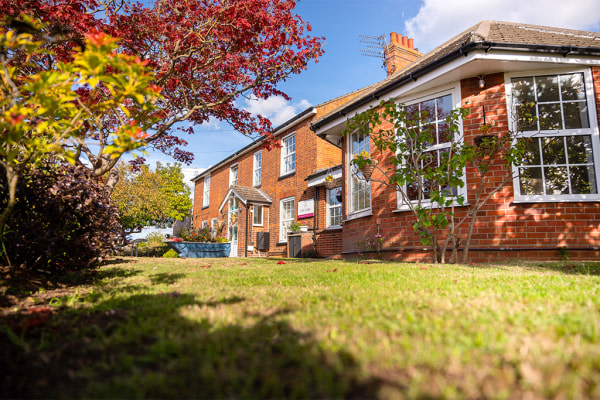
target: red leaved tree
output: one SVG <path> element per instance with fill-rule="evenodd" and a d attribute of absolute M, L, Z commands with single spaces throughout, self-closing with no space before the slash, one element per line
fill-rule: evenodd
<path fill-rule="evenodd" d="M 67 60 L 84 45 L 83 34 L 98 30 L 120 38 L 120 51 L 139 57 L 154 69 L 156 83 L 165 99 L 159 105 L 160 122 L 144 128 L 149 135 L 144 141 L 147 146 L 171 155 L 178 161 L 189 163 L 193 155 L 184 149 L 186 142 L 174 134 L 176 129 L 193 133 L 194 127 L 206 122 L 211 118 L 229 123 L 238 131 L 247 135 L 262 135 L 267 137 L 267 145 L 273 144 L 270 122 L 266 118 L 251 115 L 237 104 L 242 96 L 263 99 L 276 95 L 288 97 L 276 87 L 290 75 L 300 73 L 312 59 L 316 61 L 323 52 L 321 46 L 322 39 L 309 36 L 310 25 L 293 13 L 295 0 L 157 0 L 152 7 L 116 0 L 0 0 L 0 9 L 14 29 L 30 30 L 22 21 L 22 13 L 45 22 L 46 27 L 37 35 L 46 38 L 46 45 L 52 49 L 56 59 L 48 58 L 37 60 L 37 68 L 52 69 L 55 62 Z M 119 177 L 114 166 L 120 160 L 103 151 L 112 144 L 107 142 L 112 126 L 124 122 L 113 120 L 115 116 L 107 116 L 100 131 L 91 129 L 79 149 L 91 162 L 93 172 L 97 177 L 109 173 L 108 186 L 113 187 Z M 126 111 L 119 118 L 128 117 Z"/>

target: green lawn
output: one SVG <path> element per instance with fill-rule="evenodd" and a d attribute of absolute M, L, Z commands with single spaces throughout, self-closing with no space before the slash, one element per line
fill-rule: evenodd
<path fill-rule="evenodd" d="M 31 293 L 12 287 L 6 291 L 20 302 L 4 308 L 0 325 L 2 363 L 0 397 L 275 398 L 517 398 L 600 398 L 600 263 L 570 263 L 518 266 L 437 266 L 424 264 L 286 261 L 235 259 L 216 260 L 148 259 L 127 259 L 101 268 L 92 282 L 58 290 Z"/>

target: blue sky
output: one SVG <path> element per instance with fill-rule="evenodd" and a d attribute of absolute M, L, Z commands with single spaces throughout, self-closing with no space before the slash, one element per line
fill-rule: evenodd
<path fill-rule="evenodd" d="M 396 0 L 299 0 L 295 12 L 312 25 L 314 36 L 325 36 L 324 53 L 317 64 L 313 63 L 302 74 L 291 77 L 280 86 L 291 98 L 290 102 L 278 97 L 255 103 L 240 102 L 241 106 L 269 118 L 276 126 L 307 108 L 386 78 L 379 59 L 362 55 L 360 50 L 367 46 L 360 42 L 360 35 L 374 36 L 385 35 L 387 42 L 392 31 L 414 38 L 414 46 L 423 52 L 427 52 L 466 29 L 485 19 L 527 23 L 585 30 L 600 31 L 600 0 L 426 0 L 418 1 Z M 195 159 L 190 166 L 183 167 L 187 179 L 213 165 L 252 141 L 231 129 L 227 124 L 209 124 L 196 129 L 196 134 L 184 137 L 189 143 L 187 150 L 195 153 Z M 150 152 L 149 162 L 172 162 L 169 156 Z"/>

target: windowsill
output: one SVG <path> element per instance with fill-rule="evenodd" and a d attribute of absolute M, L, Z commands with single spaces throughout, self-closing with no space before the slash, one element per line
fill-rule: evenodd
<path fill-rule="evenodd" d="M 256 227 L 264 227 L 264 224 L 254 224 L 251 226 Z"/>
<path fill-rule="evenodd" d="M 204 206 L 200 209 L 202 210 L 207 209 L 211 206 L 207 205 L 205 206 Z"/>
<path fill-rule="evenodd" d="M 288 173 L 284 175 L 280 175 L 278 178 L 278 180 L 281 180 L 292 176 L 296 174 L 296 171 L 295 171 Z"/>
<path fill-rule="evenodd" d="M 256 184 L 252 186 L 255 188 L 260 188 L 261 186 L 261 184 Z"/>
<path fill-rule="evenodd" d="M 275 244 L 278 246 L 288 245 L 287 244 L 288 242 L 286 241 L 280 241 Z"/>
<path fill-rule="evenodd" d="M 343 229 L 341 225 L 335 225 L 331 226 L 329 226 L 323 231 L 338 231 Z"/>
<path fill-rule="evenodd" d="M 581 199 L 558 199 L 554 198 L 538 199 L 515 199 L 509 204 L 526 204 L 549 203 L 563 203 L 592 202 L 600 202 L 600 196 L 595 198 Z"/>
<path fill-rule="evenodd" d="M 392 210 L 393 213 L 398 213 L 402 212 L 411 211 L 410 207 L 409 207 L 405 205 Z M 453 205 L 455 208 L 466 207 L 470 206 L 470 203 L 466 202 L 461 205 L 460 206 L 457 202 Z M 439 208 L 439 205 L 430 206 L 432 205 L 430 204 L 426 205 L 424 205 L 423 208 L 431 208 L 433 207 L 435 209 Z M 446 208 L 452 208 L 452 204 L 451 206 L 447 206 Z"/>
<path fill-rule="evenodd" d="M 366 210 L 349 215 L 348 215 L 347 219 L 341 222 L 351 221 L 353 220 L 372 216 L 373 214 L 371 209 Z"/>

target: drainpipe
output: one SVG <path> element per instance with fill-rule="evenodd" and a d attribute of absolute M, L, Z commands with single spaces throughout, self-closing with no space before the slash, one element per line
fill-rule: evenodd
<path fill-rule="evenodd" d="M 245 234 L 245 256 L 247 259 L 248 255 L 248 219 L 250 203 L 248 203 L 246 207 L 246 215 Z"/>
<path fill-rule="evenodd" d="M 316 240 L 317 240 L 316 236 L 318 227 L 318 200 L 319 186 L 315 186 L 314 203 L 314 211 L 313 220 L 314 218 L 313 227 L 313 250 L 316 255 Z"/>

